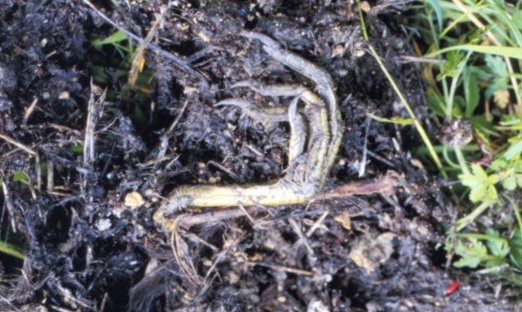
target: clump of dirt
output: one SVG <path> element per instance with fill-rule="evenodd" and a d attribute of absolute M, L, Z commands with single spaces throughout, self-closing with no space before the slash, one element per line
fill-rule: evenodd
<path fill-rule="evenodd" d="M 239 310 L 296 311 L 370 311 L 449 310 L 498 311 L 513 308 L 508 299 L 496 298 L 489 283 L 445 269 L 443 228 L 449 226 L 455 211 L 445 200 L 435 177 L 429 175 L 411 154 L 420 143 L 414 128 L 375 122 L 367 113 L 385 117 L 408 117 L 367 47 L 372 43 L 421 119 L 428 120 L 417 64 L 402 61 L 401 56 L 412 55 L 402 23 L 405 7 L 389 2 L 369 2 L 372 7 L 365 15 L 370 42 L 364 40 L 356 6 L 344 1 L 189 1 L 133 3 L 125 2 L 45 1 L 0 0 L 0 161 L 3 216 L 4 231 L 12 223 L 27 241 L 22 275 L 2 289 L 5 308 L 96 311 L 157 311 L 168 310 L 223 311 Z M 391 176 L 398 182 L 392 192 L 318 200 L 308 205 L 251 209 L 252 216 L 219 217 L 213 212 L 179 212 L 186 225 L 169 234 L 151 219 L 162 199 L 180 184 L 262 183 L 281 176 L 287 163 L 288 123 L 266 124 L 256 122 L 234 107 L 213 107 L 218 101 L 238 96 L 258 105 L 285 106 L 289 98 L 264 98 L 252 91 L 230 88 L 235 82 L 250 79 L 270 84 L 300 84 L 313 89 L 313 82 L 270 58 L 258 44 L 238 35 L 244 28 L 266 34 L 285 47 L 330 72 L 336 84 L 344 131 L 342 146 L 328 181 L 328 191 L 358 180 L 379 182 Z M 146 70 L 140 75 L 147 87 L 133 88 L 127 84 L 128 59 L 115 44 L 94 49 L 92 41 L 112 36 L 117 30 L 100 13 L 127 31 L 145 39 L 164 4 L 167 12 L 145 55 Z M 455 278 L 465 286 L 450 296 L 445 291 Z"/>

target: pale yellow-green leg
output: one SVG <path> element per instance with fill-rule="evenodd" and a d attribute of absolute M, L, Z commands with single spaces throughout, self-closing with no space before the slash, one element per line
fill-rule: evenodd
<path fill-rule="evenodd" d="M 155 216 L 155 220 L 169 221 L 164 219 L 164 212 L 173 212 L 186 207 L 217 207 L 241 205 L 246 206 L 259 205 L 270 206 L 303 203 L 313 198 L 322 187 L 324 180 L 324 175 L 325 157 L 324 153 L 330 140 L 326 107 L 321 99 L 311 91 L 306 91 L 300 96 L 306 104 L 305 113 L 308 121 L 314 123 L 314 127 L 309 127 L 309 137 L 307 154 L 300 152 L 296 154 L 289 166 L 289 172 L 275 182 L 261 185 L 237 185 L 221 186 L 209 185 L 179 186 L 170 196 Z M 289 115 L 292 132 L 295 138 L 295 125 L 302 122 L 295 122 L 297 107 L 297 99 L 290 104 Z M 303 146 L 305 141 L 298 142 L 291 138 L 291 144 Z M 304 177 L 302 182 L 296 181 L 295 177 L 300 175 Z M 305 161 L 301 162 L 296 160 L 302 158 L 306 155 Z M 302 173 L 296 173 L 299 169 L 305 171 Z M 297 149 L 293 146 L 292 150 Z"/>
<path fill-rule="evenodd" d="M 210 185 L 182 186 L 176 189 L 163 204 L 154 217 L 155 221 L 163 224 L 171 230 L 174 222 L 165 219 L 165 212 L 173 212 L 181 208 L 190 207 L 216 207 L 241 205 L 246 206 L 259 205 L 272 206 L 290 204 L 305 203 L 315 196 L 323 188 L 326 177 L 332 165 L 340 145 L 342 134 L 340 126 L 340 114 L 330 75 L 322 69 L 293 53 L 282 49 L 278 43 L 265 35 L 245 31 L 242 35 L 262 42 L 264 50 L 275 59 L 299 72 L 313 80 L 317 85 L 317 90 L 322 99 L 318 95 L 303 87 L 283 85 L 270 86 L 250 81 L 244 81 L 237 83 L 232 87 L 248 87 L 266 96 L 293 96 L 297 98 L 291 103 L 288 113 L 291 131 L 289 146 L 289 164 L 286 174 L 276 182 L 260 185 L 241 185 L 219 186 Z M 246 110 L 251 107 L 249 103 L 242 102 L 237 98 L 223 101 L 217 104 L 239 106 Z M 308 124 L 308 129 L 304 120 L 297 111 L 297 102 L 299 98 L 307 104 L 304 110 L 305 118 Z M 251 116 L 261 116 L 267 112 L 260 112 Z M 308 136 L 303 134 L 309 132 Z"/>

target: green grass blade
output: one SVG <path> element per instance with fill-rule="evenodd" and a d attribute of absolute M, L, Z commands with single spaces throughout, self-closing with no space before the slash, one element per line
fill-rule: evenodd
<path fill-rule="evenodd" d="M 456 225 L 456 229 L 457 231 L 461 231 L 463 229 L 471 223 L 490 207 L 493 204 L 488 202 L 483 202 L 471 212 L 467 215 L 457 220 Z"/>
<path fill-rule="evenodd" d="M 24 259 L 24 255 L 22 251 L 17 247 L 11 244 L 1 241 L 0 242 L 0 253 L 6 254 L 19 259 L 22 260 Z"/>
<path fill-rule="evenodd" d="M 422 140 L 428 149 L 431 157 L 443 177 L 447 178 L 447 175 L 443 167 L 440 159 L 435 151 L 433 146 L 426 132 L 416 116 L 404 95 L 398 86 L 382 61 L 380 57 L 376 51 L 370 43 L 369 48 L 371 54 L 374 58 L 383 72 L 408 113 L 414 124 Z"/>
<path fill-rule="evenodd" d="M 436 19 L 437 17 L 438 31 L 441 32 L 442 30 L 443 20 L 442 9 L 440 5 L 440 1 L 438 0 L 426 0 L 426 1 L 433 9 L 435 13 Z"/>
<path fill-rule="evenodd" d="M 128 36 L 124 33 L 119 30 L 114 33 L 108 37 L 104 39 L 96 39 L 92 41 L 92 45 L 96 48 L 100 48 L 104 45 L 113 45 L 121 43 L 123 41 L 128 39 Z"/>
<path fill-rule="evenodd" d="M 495 46 L 491 46 L 471 45 L 466 44 L 464 45 L 458 45 L 450 47 L 445 48 L 434 52 L 427 55 L 427 57 L 434 57 L 446 53 L 450 51 L 461 50 L 482 53 L 486 54 L 499 55 L 504 57 L 508 57 L 517 59 L 522 60 L 522 48 L 518 47 Z"/>
<path fill-rule="evenodd" d="M 384 123 L 390 123 L 400 125 L 409 125 L 413 124 L 413 120 L 410 118 L 388 118 L 380 117 L 371 113 L 366 114 L 371 118 L 379 122 Z"/>

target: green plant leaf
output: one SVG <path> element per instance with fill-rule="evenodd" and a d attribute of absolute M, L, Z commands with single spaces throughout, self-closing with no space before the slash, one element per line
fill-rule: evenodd
<path fill-rule="evenodd" d="M 517 117 L 513 117 L 509 115 L 504 117 L 508 120 L 504 120 L 499 123 L 503 126 L 507 126 L 511 128 L 511 130 L 516 131 L 522 131 L 522 119 L 520 119 Z"/>
<path fill-rule="evenodd" d="M 72 152 L 78 154 L 82 154 L 83 152 L 83 144 L 75 143 L 76 144 L 71 144 L 70 148 Z"/>
<path fill-rule="evenodd" d="M 518 173 L 522 173 L 522 158 L 517 160 L 514 167 L 516 172 Z"/>
<path fill-rule="evenodd" d="M 430 109 L 434 112 L 441 117 L 445 117 L 445 106 L 443 98 L 436 93 L 433 88 L 432 89 L 431 87 L 427 89 L 427 104 Z"/>
<path fill-rule="evenodd" d="M 24 259 L 24 255 L 22 250 L 16 246 L 3 241 L 0 241 L 0 253 L 6 254 L 11 256 L 22 260 Z"/>
<path fill-rule="evenodd" d="M 508 88 L 508 79 L 506 78 L 497 78 L 488 84 L 488 85 L 486 89 L 485 95 L 488 99 L 492 97 L 496 91 L 500 91 L 507 90 Z"/>
<path fill-rule="evenodd" d="M 506 152 L 504 152 L 503 157 L 506 160 L 510 160 L 518 156 L 522 153 L 522 138 L 515 138 L 518 140 L 513 143 L 510 146 Z M 510 140 L 513 141 L 515 140 Z"/>
<path fill-rule="evenodd" d="M 491 136 L 495 136 L 495 137 L 499 136 L 499 134 L 489 121 L 487 121 L 484 115 L 476 115 L 470 118 L 470 120 L 472 124 L 474 130 L 485 136 L 485 138 L 489 138 Z"/>
<path fill-rule="evenodd" d="M 513 15 L 512 18 L 512 20 L 519 30 L 522 30 L 522 12 L 521 10 L 517 10 Z"/>
<path fill-rule="evenodd" d="M 409 125 L 413 124 L 413 119 L 409 118 L 386 118 L 380 117 L 371 113 L 368 113 L 368 116 L 377 121 L 383 123 L 389 123 L 401 125 Z"/>
<path fill-rule="evenodd" d="M 495 46 L 470 45 L 469 45 L 465 44 L 466 45 L 458 45 L 438 50 L 434 52 L 427 55 L 427 57 L 432 57 L 452 51 L 469 51 L 487 54 L 497 55 L 504 56 L 517 59 L 522 59 L 522 48 L 517 47 Z"/>
<path fill-rule="evenodd" d="M 464 97 L 457 95 L 454 98 L 454 104 L 452 112 L 453 117 L 457 118 L 458 119 L 462 119 L 464 115 L 464 111 L 466 107 L 466 101 Z"/>
<path fill-rule="evenodd" d="M 437 19 L 438 33 L 442 32 L 443 18 L 442 11 L 439 0 L 426 0 L 427 3 L 432 7 L 434 12 Z"/>
<path fill-rule="evenodd" d="M 510 241 L 510 259 L 514 265 L 518 267 L 520 269 L 522 269 L 522 236 L 519 229 L 516 229 Z"/>
<path fill-rule="evenodd" d="M 464 93 L 466 100 L 465 116 L 468 118 L 471 117 L 474 111 L 478 105 L 480 96 L 479 92 L 479 88 L 478 81 L 475 75 L 469 70 L 467 70 L 464 79 Z"/>
<path fill-rule="evenodd" d="M 455 249 L 455 253 L 461 257 L 461 258 L 452 265 L 459 268 L 465 267 L 474 268 L 478 267 L 483 260 L 488 257 L 487 247 L 481 242 L 470 237 L 464 245 L 463 240 L 459 240 L 456 245 Z"/>
<path fill-rule="evenodd" d="M 28 176 L 25 172 L 21 171 L 16 171 L 14 172 L 13 173 L 12 178 L 14 182 L 19 182 L 28 185 L 30 184 L 30 180 Z"/>
<path fill-rule="evenodd" d="M 95 39 L 91 41 L 92 44 L 94 48 L 99 49 L 104 45 L 118 45 L 123 41 L 128 39 L 128 36 L 123 32 L 119 30 L 118 30 L 110 36 L 104 39 Z"/>
<path fill-rule="evenodd" d="M 496 159 L 491 163 L 490 168 L 491 169 L 495 171 L 498 171 L 506 169 L 508 167 L 508 163 L 506 160 L 502 159 Z"/>
<path fill-rule="evenodd" d="M 462 63 L 466 57 L 465 54 L 457 50 L 453 50 L 448 52 L 446 59 L 439 75 L 436 76 L 439 81 L 447 77 L 453 77 L 453 78 L 458 76 L 460 67 Z"/>
<path fill-rule="evenodd" d="M 495 186 L 498 181 L 498 175 L 494 174 L 488 175 L 484 170 L 479 164 L 472 164 L 471 169 L 472 172 L 468 174 L 463 174 L 459 175 L 459 180 L 460 178 L 462 184 L 470 188 L 470 193 L 469 198 L 473 203 L 480 202 L 486 202 L 490 203 L 495 202 L 498 198 L 497 192 Z"/>
<path fill-rule="evenodd" d="M 506 190 L 514 190 L 517 186 L 517 178 L 514 176 L 507 176 L 502 182 L 502 187 Z"/>
<path fill-rule="evenodd" d="M 490 268 L 491 267 L 496 267 L 506 263 L 506 258 L 502 257 L 490 256 L 486 258 L 481 262 L 481 264 L 482 266 Z"/>
<path fill-rule="evenodd" d="M 487 239 L 486 244 L 489 249 L 494 256 L 500 258 L 504 258 L 508 255 L 510 250 L 509 245 L 507 241 L 503 239 Z M 496 237 L 500 238 L 498 231 L 492 228 L 489 228 L 484 232 L 488 235 L 492 237 Z"/>
<path fill-rule="evenodd" d="M 505 62 L 503 58 L 498 56 L 492 55 L 486 55 L 485 58 L 486 65 L 489 72 L 489 82 L 486 89 L 486 98 L 490 98 L 496 91 L 502 91 L 508 89 L 508 79 L 509 73 Z"/>
<path fill-rule="evenodd" d="M 506 64 L 503 58 L 498 56 L 492 55 L 487 54 L 486 56 L 485 54 L 485 61 L 488 68 L 495 77 L 507 77 L 509 74 Z"/>

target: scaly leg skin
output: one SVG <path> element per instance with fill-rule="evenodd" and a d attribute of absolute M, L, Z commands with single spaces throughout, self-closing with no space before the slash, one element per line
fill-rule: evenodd
<path fill-rule="evenodd" d="M 291 68 L 315 82 L 317 92 L 326 102 L 328 110 L 330 126 L 330 131 L 332 135 L 331 145 L 328 149 L 328 158 L 326 168 L 331 168 L 334 162 L 340 146 L 342 138 L 342 120 L 335 93 L 333 80 L 328 72 L 314 64 L 304 59 L 298 55 L 282 48 L 281 45 L 266 35 L 249 31 L 243 31 L 240 35 L 247 38 L 257 40 L 263 44 L 263 50 L 274 59 Z"/>
<path fill-rule="evenodd" d="M 260 185 L 234 185 L 224 186 L 206 185 L 184 186 L 178 187 L 164 202 L 154 216 L 154 220 L 172 230 L 175 226 L 174 221 L 167 219 L 165 215 L 187 207 L 217 207 L 241 205 L 246 206 L 260 205 L 271 206 L 305 203 L 313 198 L 321 191 L 339 148 L 342 135 L 340 125 L 340 114 L 334 92 L 332 79 L 327 72 L 297 55 L 282 49 L 278 43 L 265 35 L 244 31 L 243 36 L 260 41 L 263 45 L 263 49 L 273 58 L 316 82 L 317 94 L 301 86 L 278 85 L 270 86 L 248 81 L 239 82 L 233 87 L 248 87 L 265 96 L 295 96 L 289 107 L 287 119 L 290 124 L 289 163 L 285 175 L 274 182 Z M 223 105 L 234 105 L 250 111 L 252 118 L 263 118 L 264 112 L 253 110 L 249 103 L 236 99 L 219 102 Z M 299 100 L 305 102 L 304 117 L 297 110 Z M 305 118 L 309 127 L 304 123 Z"/>

